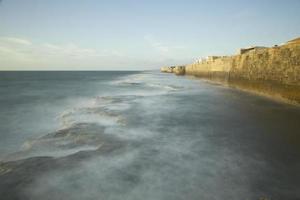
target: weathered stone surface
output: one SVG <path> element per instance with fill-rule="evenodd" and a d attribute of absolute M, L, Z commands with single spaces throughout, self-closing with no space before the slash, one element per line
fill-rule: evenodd
<path fill-rule="evenodd" d="M 161 72 L 169 73 L 173 73 L 173 69 L 176 67 L 172 66 L 169 66 L 171 67 L 163 67 L 161 68 Z"/>
<path fill-rule="evenodd" d="M 177 75 L 185 75 L 185 66 L 176 66 L 173 70 L 173 72 Z"/>
<path fill-rule="evenodd" d="M 163 67 L 161 68 L 161 72 L 170 73 L 175 73 L 177 75 L 184 75 L 185 73 L 185 66 L 172 66 L 168 67 Z"/>

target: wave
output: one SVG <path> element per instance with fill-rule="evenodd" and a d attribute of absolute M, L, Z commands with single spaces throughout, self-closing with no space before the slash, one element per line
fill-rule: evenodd
<path fill-rule="evenodd" d="M 184 89 L 185 88 L 181 85 L 176 84 L 176 82 L 163 82 L 162 84 L 162 79 L 159 77 L 155 77 L 151 74 L 146 73 L 142 73 L 140 74 L 128 75 L 117 80 L 111 81 L 110 84 L 115 86 L 122 87 L 129 87 L 130 85 L 130 92 L 128 93 L 134 93 L 137 95 L 145 96 L 162 95 L 167 94 L 171 92 L 174 92 L 179 91 Z"/>
<path fill-rule="evenodd" d="M 55 118 L 61 125 L 58 130 L 40 137 L 39 138 L 29 139 L 23 143 L 21 150 L 6 156 L 3 160 L 16 160 L 24 158 L 39 156 L 45 156 L 60 157 L 73 154 L 79 151 L 90 150 L 95 150 L 101 147 L 103 141 L 107 140 L 105 130 L 110 127 L 125 127 L 127 123 L 124 113 L 138 97 L 134 95 L 129 95 L 125 96 L 97 96 L 91 99 L 84 101 L 82 100 L 71 108 L 63 111 Z"/>
<path fill-rule="evenodd" d="M 60 125 L 60 128 L 39 138 L 35 138 L 25 141 L 20 151 L 9 155 L 7 159 L 17 159 L 35 156 L 50 156 L 57 157 L 64 156 L 85 150 L 95 150 L 101 146 L 103 135 L 112 135 L 124 139 L 139 139 L 142 137 L 148 137 L 154 134 L 152 131 L 145 132 L 145 129 L 139 127 L 132 124 L 128 127 L 128 120 L 133 113 L 131 109 L 138 105 L 143 107 L 150 105 L 152 100 L 147 98 L 150 96 L 164 95 L 170 92 L 181 90 L 182 87 L 171 84 L 164 85 L 157 80 L 152 75 L 146 74 L 134 74 L 123 77 L 115 81 L 109 82 L 112 84 L 125 85 L 127 84 L 135 86 L 134 88 L 126 89 L 119 93 L 109 93 L 105 95 L 100 95 L 90 98 L 81 98 L 74 104 L 57 115 L 56 120 Z"/>
<path fill-rule="evenodd" d="M 147 76 L 146 74 L 132 74 L 134 75 L 129 75 L 121 78 L 118 80 L 112 81 L 111 83 L 112 85 L 123 86 L 136 86 L 143 85 L 145 82 L 145 80 Z"/>
<path fill-rule="evenodd" d="M 22 149 L 15 153 L 8 155 L 5 159 L 5 161 L 9 161 L 22 159 L 31 157 L 44 156 L 59 157 L 63 157 L 82 151 L 90 151 L 97 150 L 107 143 L 112 143 L 115 139 L 110 135 L 105 134 L 105 127 L 98 124 L 88 123 L 80 123 L 74 124 L 68 128 L 64 128 L 35 139 L 28 140 L 22 145 Z"/>
<path fill-rule="evenodd" d="M 173 85 L 163 85 L 159 83 L 150 83 L 146 85 L 153 88 L 158 88 L 163 89 L 169 91 L 176 91 L 181 90 L 185 87 Z"/>
<path fill-rule="evenodd" d="M 133 96 L 98 96 L 93 99 L 92 103 L 88 103 L 90 104 L 84 105 L 80 104 L 80 106 L 69 109 L 62 112 L 57 118 L 57 119 L 61 124 L 63 128 L 69 127 L 77 123 L 95 123 L 106 126 L 125 125 L 126 121 L 122 114 L 124 111 L 130 108 L 130 100 L 133 100 L 137 97 Z"/>

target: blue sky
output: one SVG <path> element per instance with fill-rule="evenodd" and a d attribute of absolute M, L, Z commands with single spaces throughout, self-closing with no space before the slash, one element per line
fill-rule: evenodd
<path fill-rule="evenodd" d="M 228 55 L 235 54 L 238 48 L 254 45 L 272 46 L 300 36 L 300 0 L 243 0 L 211 1 L 195 0 L 105 0 L 2 0 L 0 4 L 0 69 L 9 70 L 22 69 L 51 70 L 101 70 L 154 69 L 164 65 L 192 63 L 195 59 L 211 55 Z"/>

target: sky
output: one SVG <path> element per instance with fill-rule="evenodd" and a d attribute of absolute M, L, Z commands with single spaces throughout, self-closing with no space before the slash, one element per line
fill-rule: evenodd
<path fill-rule="evenodd" d="M 300 0 L 228 0 L 224 1 L 216 0 L 97 0 L 0 0 L 0 70 L 145 70 L 154 69 L 167 65 L 178 65 L 191 63 L 198 58 L 214 55 L 230 55 L 235 54 L 239 48 L 255 45 L 264 46 L 271 46 L 282 43 L 300 36 Z"/>

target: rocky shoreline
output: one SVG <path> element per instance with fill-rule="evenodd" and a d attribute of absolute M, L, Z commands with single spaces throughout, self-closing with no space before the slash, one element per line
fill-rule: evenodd
<path fill-rule="evenodd" d="M 231 86 L 243 90 L 270 97 L 274 99 L 297 105 L 300 105 L 300 38 L 298 38 L 281 45 L 275 45 L 272 47 L 266 47 L 256 46 L 240 49 L 238 55 L 228 56 L 210 56 L 204 59 L 198 59 L 195 63 L 182 66 L 161 67 L 161 72 L 172 73 L 179 75 L 190 75 Z"/>

